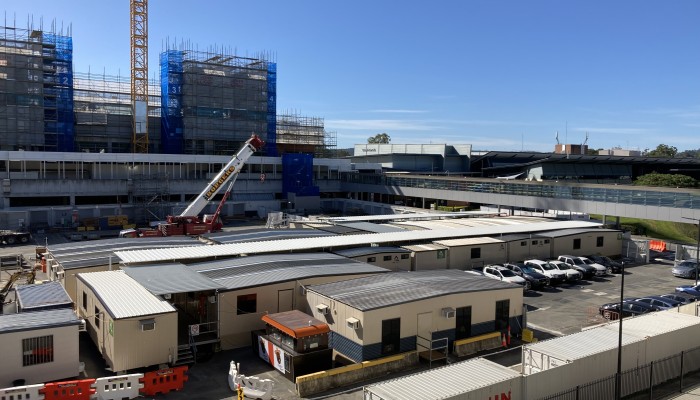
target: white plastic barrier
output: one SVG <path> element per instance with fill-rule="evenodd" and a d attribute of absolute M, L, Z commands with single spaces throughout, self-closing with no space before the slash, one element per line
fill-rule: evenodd
<path fill-rule="evenodd" d="M 126 398 L 131 399 L 139 397 L 139 391 L 144 385 L 138 381 L 145 375 L 141 374 L 130 374 L 111 377 L 97 378 L 95 381 L 94 385 L 96 392 L 91 399 L 100 400 L 121 400 Z"/>
<path fill-rule="evenodd" d="M 33 400 L 35 399 L 44 400 L 44 395 L 39 393 L 40 390 L 44 388 L 44 384 L 34 384 L 32 385 L 20 386 L 3 389 L 0 389 L 0 400 L 20 400 L 29 399 Z"/>
<path fill-rule="evenodd" d="M 243 390 L 244 397 L 266 400 L 270 400 L 272 397 L 273 381 L 268 379 L 261 379 L 257 377 L 247 377 L 244 375 L 238 373 L 239 366 L 233 361 L 231 360 L 228 378 L 229 386 L 235 393 L 239 385 Z"/>

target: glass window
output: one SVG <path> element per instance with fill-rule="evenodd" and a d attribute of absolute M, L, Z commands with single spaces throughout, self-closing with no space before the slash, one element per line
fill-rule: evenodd
<path fill-rule="evenodd" d="M 22 339 L 22 344 L 23 366 L 28 366 L 52 362 L 54 361 L 53 350 L 53 335 Z"/>
<path fill-rule="evenodd" d="M 472 248 L 471 251 L 471 257 L 472 259 L 476 259 L 481 258 L 481 248 Z"/>
<path fill-rule="evenodd" d="M 382 320 L 382 341 L 381 354 L 386 355 L 399 353 L 400 349 L 400 318 Z"/>
<path fill-rule="evenodd" d="M 94 314 L 95 327 L 98 328 L 100 327 L 100 317 L 101 319 L 100 310 L 96 307 L 95 306 L 94 312 L 95 316 Z"/>
<path fill-rule="evenodd" d="M 598 236 L 596 239 L 596 246 L 599 247 L 603 247 L 604 245 L 604 237 L 602 236 Z"/>
<path fill-rule="evenodd" d="M 257 313 L 257 294 L 253 294 L 241 295 L 237 296 L 237 314 L 240 315 L 244 314 Z"/>
<path fill-rule="evenodd" d="M 87 293 L 84 291 L 83 290 L 82 297 L 82 308 L 87 311 Z"/>
<path fill-rule="evenodd" d="M 409 259 L 410 255 L 408 254 L 401 254 L 401 259 Z"/>
<path fill-rule="evenodd" d="M 444 250 L 438 250 L 437 253 L 437 259 L 444 259 L 446 255 L 446 251 Z"/>
<path fill-rule="evenodd" d="M 579 238 L 575 238 L 577 239 L 573 239 L 573 249 L 581 249 L 581 239 Z"/>
<path fill-rule="evenodd" d="M 375 262 L 376 262 L 376 257 L 368 257 L 367 260 L 368 263 Z"/>
<path fill-rule="evenodd" d="M 388 256 L 383 256 L 383 260 L 386 261 L 391 261 L 392 259 L 391 255 L 386 255 Z"/>

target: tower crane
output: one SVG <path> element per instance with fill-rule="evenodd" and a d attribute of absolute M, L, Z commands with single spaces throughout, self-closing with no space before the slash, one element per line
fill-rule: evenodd
<path fill-rule="evenodd" d="M 131 91 L 132 113 L 132 145 L 134 153 L 148 153 L 149 148 L 148 125 L 148 6 L 148 0 L 130 0 L 130 21 L 131 43 Z"/>

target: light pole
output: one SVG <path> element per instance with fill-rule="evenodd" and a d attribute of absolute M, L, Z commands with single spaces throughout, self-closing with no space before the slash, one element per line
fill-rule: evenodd
<path fill-rule="evenodd" d="M 698 286 L 698 265 L 700 262 L 700 219 L 684 217 L 681 217 L 684 219 L 691 220 L 697 223 L 698 225 L 698 234 L 696 252 L 695 274 L 695 286 Z"/>
<path fill-rule="evenodd" d="M 622 363 L 622 335 L 623 311 L 624 285 L 624 278 L 625 274 L 624 261 L 621 264 L 621 275 L 620 298 L 620 303 L 618 309 L 619 314 L 618 317 L 619 324 L 618 345 L 618 350 L 617 371 L 615 383 L 615 400 L 621 400 L 621 387 L 622 379 L 621 381 Z"/>

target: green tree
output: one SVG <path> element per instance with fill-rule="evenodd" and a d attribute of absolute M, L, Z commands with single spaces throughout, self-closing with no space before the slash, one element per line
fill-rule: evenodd
<path fill-rule="evenodd" d="M 678 150 L 675 146 L 671 146 L 663 144 L 659 144 L 656 149 L 650 151 L 646 151 L 646 156 L 651 157 L 671 158 L 675 157 L 678 152 Z"/>
<path fill-rule="evenodd" d="M 686 150 L 678 153 L 676 157 L 693 158 L 700 158 L 700 149 L 695 149 L 697 150 Z"/>
<path fill-rule="evenodd" d="M 372 144 L 386 144 L 390 143 L 391 139 L 389 135 L 386 133 L 379 133 L 372 137 L 368 138 L 367 143 Z"/>
<path fill-rule="evenodd" d="M 653 171 L 652 173 L 640 176 L 634 181 L 634 185 L 651 186 L 676 187 L 691 188 L 698 186 L 698 181 L 691 177 L 680 174 L 661 174 Z"/>

